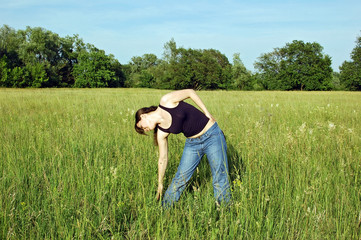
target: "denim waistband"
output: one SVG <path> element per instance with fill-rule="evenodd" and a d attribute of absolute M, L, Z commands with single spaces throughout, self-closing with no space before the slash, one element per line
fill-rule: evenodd
<path fill-rule="evenodd" d="M 216 121 L 207 131 L 200 136 L 196 138 L 187 138 L 186 141 L 189 142 L 198 142 L 202 141 L 207 138 L 215 131 L 218 129 L 219 129 L 219 127 Z"/>

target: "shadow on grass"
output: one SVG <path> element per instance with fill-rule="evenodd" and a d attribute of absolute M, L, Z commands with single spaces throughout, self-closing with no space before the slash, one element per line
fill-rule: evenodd
<path fill-rule="evenodd" d="M 238 178 L 242 181 L 242 178 L 244 174 L 246 171 L 246 167 L 242 158 L 240 150 L 235 148 L 232 143 L 227 143 L 227 148 L 228 146 L 227 153 L 229 168 L 230 181 L 232 182 L 234 180 Z"/>

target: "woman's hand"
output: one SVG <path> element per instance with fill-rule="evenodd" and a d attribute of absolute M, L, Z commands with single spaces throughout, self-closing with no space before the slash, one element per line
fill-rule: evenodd
<path fill-rule="evenodd" d="M 163 190 L 163 184 L 158 184 L 158 188 L 156 198 L 158 202 L 161 198 Z"/>

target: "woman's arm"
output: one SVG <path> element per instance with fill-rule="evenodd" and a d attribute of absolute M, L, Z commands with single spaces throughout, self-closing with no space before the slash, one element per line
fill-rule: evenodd
<path fill-rule="evenodd" d="M 168 138 L 169 133 L 165 133 L 161 131 L 158 130 L 157 137 L 158 144 L 159 150 L 158 170 L 158 188 L 156 197 L 158 201 L 161 198 L 163 190 L 163 181 L 168 162 Z"/>
<path fill-rule="evenodd" d="M 186 90 L 181 90 L 172 92 L 165 95 L 161 98 L 160 104 L 166 107 L 167 107 L 171 108 L 176 106 L 179 102 L 189 98 L 191 98 L 196 104 L 204 113 L 208 118 L 215 121 L 213 117 L 209 112 L 204 104 L 200 98 L 193 89 L 184 89 Z"/>

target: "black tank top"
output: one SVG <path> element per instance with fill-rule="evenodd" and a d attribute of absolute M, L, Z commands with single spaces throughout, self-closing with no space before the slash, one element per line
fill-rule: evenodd
<path fill-rule="evenodd" d="M 158 128 L 164 132 L 176 134 L 183 133 L 185 137 L 190 137 L 195 135 L 201 132 L 207 124 L 209 120 L 204 113 L 199 110 L 195 107 L 187 103 L 180 101 L 177 107 L 173 108 L 167 108 L 163 106 L 159 105 L 159 107 L 170 113 L 172 118 L 172 122 L 171 126 L 167 129 L 161 128 L 159 125 Z"/>

